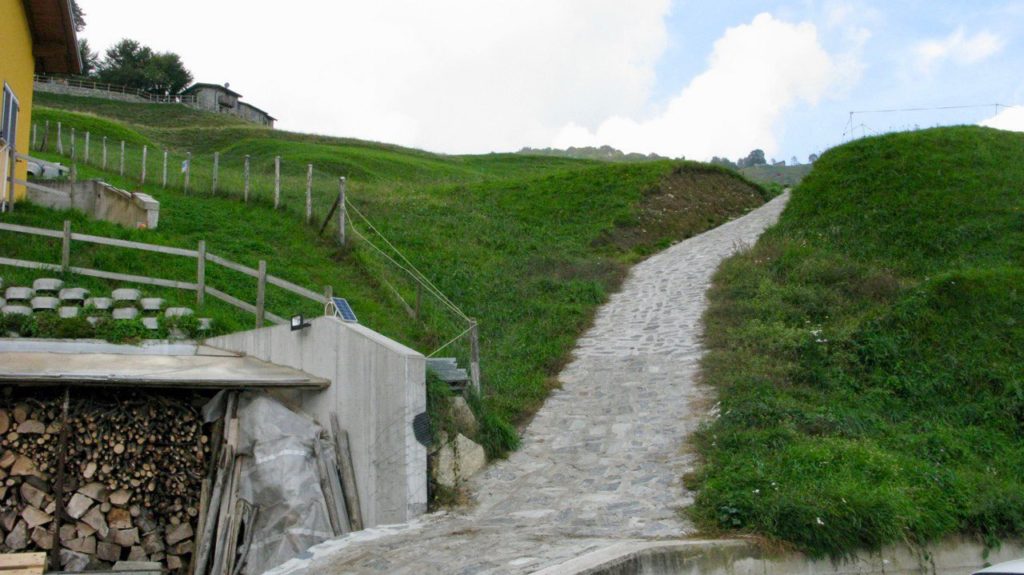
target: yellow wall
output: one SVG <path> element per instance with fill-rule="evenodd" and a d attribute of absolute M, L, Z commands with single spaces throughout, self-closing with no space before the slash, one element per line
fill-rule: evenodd
<path fill-rule="evenodd" d="M 19 153 L 27 154 L 29 150 L 31 131 L 31 118 L 33 87 L 34 59 L 32 49 L 32 41 L 28 23 L 21 0 L 0 0 L 0 78 L 0 82 L 5 82 L 12 88 L 20 104 L 20 111 L 16 136 L 16 147 Z M 27 166 L 24 162 L 18 162 L 16 168 L 16 178 L 25 179 Z M 15 189 L 15 197 L 20 200 L 24 197 L 25 189 L 18 185 Z"/>

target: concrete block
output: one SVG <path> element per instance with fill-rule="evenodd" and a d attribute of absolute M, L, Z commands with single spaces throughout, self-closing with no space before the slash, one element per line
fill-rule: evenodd
<path fill-rule="evenodd" d="M 153 317 L 143 317 L 142 322 L 145 327 L 150 330 L 154 330 L 154 331 L 159 329 L 159 323 L 157 318 Z"/>
<path fill-rule="evenodd" d="M 33 283 L 33 289 L 37 292 L 46 292 L 55 294 L 63 288 L 64 283 L 62 280 L 54 278 L 38 278 Z"/>
<path fill-rule="evenodd" d="M 65 302 L 76 302 L 80 303 L 85 301 L 89 296 L 89 290 L 82 288 L 65 288 L 60 290 L 58 297 L 61 300 Z"/>
<path fill-rule="evenodd" d="M 212 322 L 211 318 L 198 318 L 198 329 L 201 331 L 209 331 L 212 326 Z"/>
<path fill-rule="evenodd" d="M 56 310 L 60 305 L 60 301 L 57 297 L 43 296 L 36 296 L 31 301 L 31 306 L 34 311 L 49 311 Z"/>
<path fill-rule="evenodd" d="M 444 445 L 437 454 L 434 469 L 434 478 L 440 484 L 450 487 L 454 487 L 471 477 L 486 466 L 486 456 L 484 448 L 463 435 L 459 432 L 453 441 L 443 441 Z"/>
<path fill-rule="evenodd" d="M 21 287 L 8 287 L 5 292 L 5 298 L 9 301 L 29 301 L 35 294 L 33 288 Z"/>
<path fill-rule="evenodd" d="M 84 304 L 86 308 L 92 308 L 98 311 L 106 311 L 110 310 L 113 304 L 113 300 L 111 298 L 103 297 L 91 297 L 85 300 Z"/>
<path fill-rule="evenodd" d="M 61 306 L 58 311 L 61 318 L 66 319 L 70 319 L 78 317 L 80 310 L 80 308 L 76 306 Z"/>
<path fill-rule="evenodd" d="M 165 303 L 164 298 L 142 298 L 140 301 L 140 306 L 144 312 L 157 312 L 161 311 Z"/>
<path fill-rule="evenodd" d="M 139 310 L 132 307 L 126 307 L 124 308 L 118 308 L 113 310 L 112 315 L 113 319 L 118 320 L 133 320 L 137 318 L 139 314 Z"/>
<path fill-rule="evenodd" d="M 137 302 L 140 298 L 141 294 L 138 289 L 130 288 L 120 288 L 112 291 L 111 296 L 114 302 Z"/>
<path fill-rule="evenodd" d="M 32 314 L 32 310 L 30 307 L 21 305 L 6 305 L 0 308 L 0 313 L 7 315 L 23 315 L 27 316 Z"/>
<path fill-rule="evenodd" d="M 181 307 L 172 307 L 165 310 L 165 316 L 169 318 L 182 317 L 189 316 L 193 314 L 193 310 L 189 308 Z"/>

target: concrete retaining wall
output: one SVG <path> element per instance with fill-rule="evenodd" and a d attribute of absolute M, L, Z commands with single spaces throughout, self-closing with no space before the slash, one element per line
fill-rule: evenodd
<path fill-rule="evenodd" d="M 28 190 L 28 199 L 31 203 L 55 209 L 78 209 L 96 219 L 108 221 L 130 228 L 141 228 L 156 229 L 159 222 L 159 202 L 147 194 L 122 190 L 98 180 L 75 182 L 60 182 L 54 181 L 36 182 Z"/>
<path fill-rule="evenodd" d="M 1024 541 L 1005 542 L 1000 549 L 987 551 L 976 541 L 957 537 L 923 548 L 914 548 L 904 545 L 888 547 L 877 553 L 863 553 L 846 561 L 812 560 L 800 554 L 768 555 L 751 543 L 737 540 L 654 543 L 629 542 L 615 545 L 538 572 L 533 575 L 877 575 L 968 575 L 983 567 L 1024 556 Z"/>
<path fill-rule="evenodd" d="M 284 399 L 300 406 L 323 426 L 330 430 L 330 415 L 335 414 L 349 435 L 363 519 L 365 527 L 406 522 L 425 512 L 427 503 L 426 448 L 415 439 L 412 420 L 426 410 L 425 361 L 423 355 L 358 324 L 346 323 L 331 316 L 312 320 L 311 327 L 293 332 L 288 324 L 214 338 L 205 342 L 210 346 L 246 354 L 276 364 L 295 368 L 332 381 L 331 386 L 322 392 L 293 392 Z"/>
<path fill-rule="evenodd" d="M 38 81 L 34 82 L 34 91 L 57 94 L 98 98 L 136 103 L 146 103 L 147 100 L 137 95 L 67 85 L 56 80 L 48 82 L 42 82 Z"/>

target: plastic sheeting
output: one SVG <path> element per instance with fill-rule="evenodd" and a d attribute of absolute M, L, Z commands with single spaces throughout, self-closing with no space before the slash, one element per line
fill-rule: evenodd
<path fill-rule="evenodd" d="M 252 530 L 252 541 L 243 571 L 245 575 L 260 574 L 297 556 L 313 545 L 334 537 L 320 481 L 315 448 L 322 431 L 313 421 L 292 411 L 277 401 L 263 394 L 245 393 L 240 396 L 238 409 L 239 429 L 239 453 L 248 454 L 241 469 L 238 496 L 259 508 L 253 525 L 244 527 Z"/>

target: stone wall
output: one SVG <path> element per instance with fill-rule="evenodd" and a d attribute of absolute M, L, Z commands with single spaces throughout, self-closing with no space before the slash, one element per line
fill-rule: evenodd
<path fill-rule="evenodd" d="M 34 81 L 34 91 L 40 92 L 65 95 L 100 98 L 136 103 L 146 103 L 147 100 L 137 95 L 67 85 L 55 79 L 47 82 Z"/>

